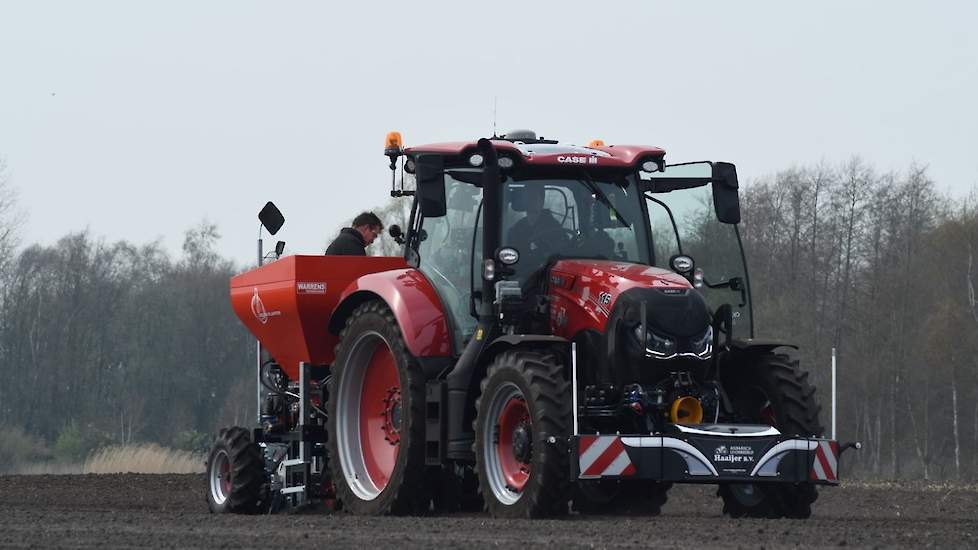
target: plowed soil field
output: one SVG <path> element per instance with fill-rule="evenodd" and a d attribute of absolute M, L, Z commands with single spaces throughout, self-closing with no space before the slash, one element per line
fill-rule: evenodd
<path fill-rule="evenodd" d="M 752 520 L 724 518 L 714 488 L 707 486 L 675 486 L 660 517 L 571 516 L 557 520 L 496 520 L 477 513 L 426 517 L 358 517 L 345 514 L 283 514 L 272 516 L 215 516 L 208 513 L 204 497 L 205 477 L 198 475 L 84 475 L 80 476 L 0 476 L 0 548 L 42 547 L 155 548 L 276 548 L 296 547 L 377 549 L 382 548 L 461 548 L 484 547 L 517 549 L 612 548 L 717 548 L 862 547 L 871 548 L 978 547 L 978 490 L 975 486 L 875 485 L 852 484 L 823 490 L 810 520 Z"/>

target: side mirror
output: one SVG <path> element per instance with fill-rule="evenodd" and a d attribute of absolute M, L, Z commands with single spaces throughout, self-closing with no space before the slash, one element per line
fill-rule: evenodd
<path fill-rule="evenodd" d="M 402 229 L 396 224 L 390 226 L 388 232 L 391 237 L 399 244 L 404 244 L 403 233 Z"/>
<path fill-rule="evenodd" d="M 440 155 L 421 155 L 417 158 L 416 165 L 417 195 L 421 212 L 424 217 L 440 217 L 446 214 L 446 204 L 444 162 Z"/>
<path fill-rule="evenodd" d="M 277 258 L 281 257 L 284 251 L 286 245 L 286 241 L 278 241 L 275 246 L 275 253 Z"/>
<path fill-rule="evenodd" d="M 263 226 L 271 235 L 275 235 L 280 229 L 284 223 L 285 219 L 279 209 L 275 206 L 273 202 L 269 201 L 260 211 L 258 217 Z"/>
<path fill-rule="evenodd" d="M 714 207 L 717 218 L 721 223 L 736 224 L 741 221 L 738 190 L 739 186 L 735 164 L 723 162 L 717 162 L 713 164 L 712 177 L 712 184 Z"/>

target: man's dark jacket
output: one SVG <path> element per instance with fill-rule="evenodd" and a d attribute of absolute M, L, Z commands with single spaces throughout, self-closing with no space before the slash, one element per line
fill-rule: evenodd
<path fill-rule="evenodd" d="M 567 241 L 567 232 L 551 211 L 544 209 L 537 217 L 535 222 L 531 223 L 528 216 L 520 219 L 509 229 L 507 245 L 516 247 L 522 258 L 527 258 L 523 265 L 532 265 L 543 264 L 552 253 L 564 252 Z"/>
<path fill-rule="evenodd" d="M 325 255 L 343 255 L 366 256 L 365 248 L 366 244 L 362 236 L 358 230 L 349 227 L 342 229 L 340 233 L 333 241 L 326 250 Z"/>

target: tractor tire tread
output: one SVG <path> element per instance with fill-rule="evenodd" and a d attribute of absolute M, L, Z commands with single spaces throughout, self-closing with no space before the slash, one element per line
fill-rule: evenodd
<path fill-rule="evenodd" d="M 407 453 L 414 463 L 403 469 L 403 476 L 394 498 L 384 499 L 381 507 L 365 512 L 371 515 L 420 515 L 428 512 L 430 497 L 425 487 L 425 468 L 416 466 L 424 464 L 423 448 L 425 439 L 424 408 L 424 382 L 416 361 L 408 350 L 395 315 L 382 300 L 371 300 L 358 305 L 347 319 L 344 327 L 340 333 L 334 357 L 341 357 L 349 343 L 350 330 L 359 319 L 372 315 L 379 316 L 389 329 L 389 344 L 398 364 L 417 371 L 418 376 L 409 376 L 407 386 L 402 388 L 402 393 L 411 393 L 410 415 L 404 415 L 421 421 L 411 421 L 406 438 L 402 434 L 399 453 Z M 338 500 L 342 503 L 344 511 L 357 513 L 355 502 L 359 500 L 343 479 L 343 471 L 336 451 L 337 439 L 331 436 L 328 440 L 329 456 L 334 457 L 329 462 Z M 335 418 L 338 392 L 334 385 L 338 379 L 338 373 L 334 372 L 331 378 L 329 412 L 329 418 Z"/>
<path fill-rule="evenodd" d="M 741 371 L 740 379 L 729 384 L 735 392 L 737 385 L 746 382 L 742 374 L 749 372 L 748 378 L 762 381 L 766 378 L 776 396 L 768 398 L 780 400 L 775 404 L 780 416 L 778 429 L 784 434 L 805 437 L 821 436 L 823 429 L 818 419 L 821 408 L 816 399 L 816 389 L 809 381 L 809 374 L 800 368 L 799 361 L 781 353 L 761 353 L 752 356 L 746 370 Z M 764 499 L 758 506 L 746 507 L 739 502 L 727 485 L 721 485 L 716 493 L 723 499 L 723 512 L 731 517 L 806 518 L 811 515 L 811 505 L 817 500 L 818 494 L 815 484 L 801 483 L 796 485 L 764 487 Z"/>
<path fill-rule="evenodd" d="M 265 480 L 264 460 L 261 449 L 252 441 L 250 431 L 241 427 L 220 429 L 214 448 L 207 460 L 206 469 L 209 475 L 214 453 L 219 449 L 226 450 L 230 464 L 232 484 L 230 492 L 227 496 L 226 506 L 222 508 L 211 500 L 209 488 L 207 496 L 208 505 L 212 513 L 228 512 L 242 514 L 253 514 L 262 512 L 265 504 L 262 499 Z"/>
<path fill-rule="evenodd" d="M 498 517 L 521 517 L 530 518 L 559 516 L 567 514 L 570 489 L 570 483 L 568 478 L 569 462 L 566 445 L 572 409 L 567 398 L 571 391 L 569 382 L 565 379 L 561 359 L 556 352 L 549 350 L 535 350 L 517 349 L 503 352 L 494 358 L 480 386 L 480 394 L 475 404 L 478 413 L 472 428 L 478 435 L 483 400 L 486 390 L 493 379 L 502 369 L 515 369 L 523 374 L 529 393 L 526 397 L 529 403 L 536 404 L 533 421 L 539 436 L 533 439 L 543 442 L 551 435 L 556 437 L 555 444 L 543 443 L 551 448 L 543 453 L 540 462 L 543 469 L 527 482 L 529 487 L 539 489 L 527 491 L 516 505 L 507 507 L 490 503 L 496 498 L 484 487 L 478 458 L 476 464 L 476 474 L 480 476 L 479 491 L 489 512 Z M 478 443 L 480 439 L 477 434 L 473 449 L 479 457 Z"/>

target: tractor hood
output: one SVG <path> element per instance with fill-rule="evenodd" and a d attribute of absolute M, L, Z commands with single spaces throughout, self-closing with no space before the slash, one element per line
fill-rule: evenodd
<path fill-rule="evenodd" d="M 684 339 L 700 336 L 710 324 L 710 314 L 704 300 L 685 278 L 669 270 L 632 263 L 601 260 L 559 260 L 550 270 L 551 323 L 554 334 L 572 338 L 578 331 L 589 329 L 602 333 L 606 332 L 608 323 L 614 313 L 628 323 L 639 324 L 641 304 L 645 302 L 646 320 L 649 328 L 662 335 Z"/>
<path fill-rule="evenodd" d="M 562 260 L 555 263 L 550 271 L 549 284 L 551 330 L 553 334 L 582 343 L 583 361 L 592 366 L 590 382 L 621 384 L 655 382 L 668 370 L 701 368 L 711 356 L 710 312 L 700 293 L 683 277 L 671 271 L 639 264 L 594 260 Z M 640 338 L 643 310 L 647 337 Z"/>

